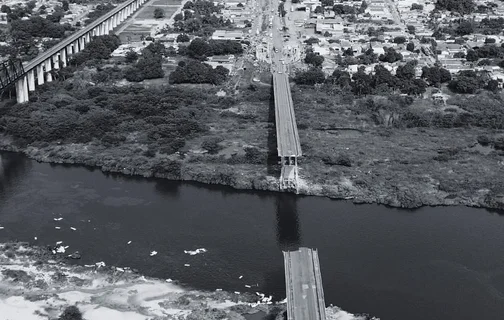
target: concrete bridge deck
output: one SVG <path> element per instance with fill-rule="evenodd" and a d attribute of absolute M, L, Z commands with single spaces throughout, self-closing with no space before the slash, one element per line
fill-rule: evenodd
<path fill-rule="evenodd" d="M 287 300 L 287 319 L 292 320 L 326 320 L 325 305 L 318 255 L 317 251 L 309 248 L 301 248 L 297 251 L 283 251 L 284 258 Z"/>
<path fill-rule="evenodd" d="M 274 96 L 275 102 L 275 115 L 276 123 L 277 143 L 278 157 L 300 157 L 302 154 L 298 132 L 289 82 L 288 75 L 284 73 L 273 73 Z"/>

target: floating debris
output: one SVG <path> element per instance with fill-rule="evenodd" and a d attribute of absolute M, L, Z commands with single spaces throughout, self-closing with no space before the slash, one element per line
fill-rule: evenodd
<path fill-rule="evenodd" d="M 65 249 L 66 251 L 65 247 L 61 246 L 59 246 L 56 250 L 57 253 L 65 253 Z"/>
<path fill-rule="evenodd" d="M 95 263 L 96 267 L 100 268 L 101 267 L 105 267 L 106 266 L 105 262 L 101 261 L 103 262 L 99 262 Z"/>
<path fill-rule="evenodd" d="M 169 282 L 169 283 L 173 281 L 173 280 L 169 278 L 165 280 L 167 281 L 165 282 Z"/>
<path fill-rule="evenodd" d="M 239 295 L 240 293 L 241 292 L 235 291 L 234 293 Z"/>
<path fill-rule="evenodd" d="M 73 227 L 70 227 L 71 230 L 76 231 L 77 229 Z"/>
<path fill-rule="evenodd" d="M 240 274 L 239 279 L 242 279 L 243 277 L 243 275 L 241 275 Z"/>
<path fill-rule="evenodd" d="M 199 248 L 193 251 L 184 250 L 184 253 L 191 255 L 194 255 L 207 252 L 208 251 L 204 248 Z"/>
<path fill-rule="evenodd" d="M 251 286 L 249 285 L 245 285 L 246 288 L 251 288 Z"/>
<path fill-rule="evenodd" d="M 55 218 L 52 220 L 56 221 L 60 221 L 64 218 L 61 217 L 59 218 Z"/>
<path fill-rule="evenodd" d="M 64 242 L 62 241 L 58 241 L 57 240 L 56 245 L 59 245 Z"/>
<path fill-rule="evenodd" d="M 87 268 L 95 267 L 95 265 L 86 265 L 85 263 L 84 267 L 89 267 Z"/>
<path fill-rule="evenodd" d="M 184 264 L 185 267 L 189 267 L 191 265 L 189 264 Z"/>
<path fill-rule="evenodd" d="M 156 251 L 152 251 L 150 254 L 150 256 L 154 256 L 157 255 L 158 252 Z"/>
<path fill-rule="evenodd" d="M 34 240 L 38 240 L 38 239 L 35 235 Z"/>
<path fill-rule="evenodd" d="M 55 229 L 60 230 L 62 228 L 60 227 L 55 227 Z"/>
<path fill-rule="evenodd" d="M 223 290 L 219 288 L 219 289 L 214 290 L 218 292 L 219 292 Z"/>
<path fill-rule="evenodd" d="M 132 241 L 128 241 L 127 243 L 128 245 L 132 243 Z"/>
<path fill-rule="evenodd" d="M 122 268 L 116 267 L 115 270 L 120 272 L 124 272 L 126 271 Z"/>
<path fill-rule="evenodd" d="M 0 230 L 4 229 L 4 227 L 0 226 Z"/>
<path fill-rule="evenodd" d="M 81 256 L 79 252 L 77 251 L 75 252 L 70 255 L 68 255 L 69 258 L 74 259 L 81 259 Z"/>

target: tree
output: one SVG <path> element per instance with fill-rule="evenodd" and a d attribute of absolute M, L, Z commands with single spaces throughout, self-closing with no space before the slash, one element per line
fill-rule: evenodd
<path fill-rule="evenodd" d="M 473 23 L 470 21 L 462 21 L 458 26 L 455 31 L 456 31 L 456 34 L 461 36 L 468 35 L 474 33 L 475 29 Z"/>
<path fill-rule="evenodd" d="M 413 52 L 415 48 L 415 46 L 413 42 L 409 42 L 406 47 L 407 50 L 411 52 Z"/>
<path fill-rule="evenodd" d="M 371 48 L 370 48 L 363 54 L 357 57 L 359 63 L 367 65 L 375 63 L 378 61 L 378 55 L 373 52 L 375 51 Z"/>
<path fill-rule="evenodd" d="M 135 62 L 138 58 L 138 53 L 132 50 L 129 50 L 125 55 L 125 60 L 127 63 L 131 63 Z"/>
<path fill-rule="evenodd" d="M 379 60 L 383 62 L 393 63 L 394 62 L 402 60 L 403 58 L 402 54 L 396 52 L 394 48 L 384 48 L 385 52 L 385 54 L 382 54 L 379 56 Z"/>
<path fill-rule="evenodd" d="M 381 85 L 385 85 L 393 89 L 398 88 L 399 84 L 398 78 L 391 74 L 391 72 L 381 65 L 376 65 L 374 69 L 375 73 L 372 78 L 373 87 L 377 87 Z"/>
<path fill-rule="evenodd" d="M 181 13 L 177 13 L 174 17 L 174 21 L 180 21 L 184 20 L 184 15 Z"/>
<path fill-rule="evenodd" d="M 323 83 L 325 80 L 325 75 L 321 69 L 317 68 L 313 68 L 311 69 L 303 72 L 299 72 L 295 75 L 294 82 L 297 84 L 310 85 L 314 85 L 318 83 Z"/>
<path fill-rule="evenodd" d="M 418 3 L 413 3 L 410 9 L 411 10 L 418 10 L 422 11 L 423 9 L 423 5 L 417 4 Z"/>
<path fill-rule="evenodd" d="M 401 44 L 405 43 L 407 41 L 405 37 L 401 36 L 398 36 L 394 38 L 393 41 L 394 43 Z"/>
<path fill-rule="evenodd" d="M 406 82 L 405 81 L 405 85 L 402 86 L 401 91 L 403 93 L 405 93 L 409 95 L 419 95 L 425 93 L 426 91 L 427 84 L 421 79 L 414 79 Z"/>
<path fill-rule="evenodd" d="M 331 76 L 326 79 L 326 82 L 334 84 L 342 88 L 350 86 L 351 82 L 351 78 L 349 72 L 337 69 L 336 69 Z"/>
<path fill-rule="evenodd" d="M 68 11 L 69 9 L 69 2 L 67 0 L 63 0 L 62 3 L 62 8 L 64 11 Z"/>
<path fill-rule="evenodd" d="M 445 10 L 459 13 L 464 15 L 465 14 L 469 14 L 473 12 L 475 8 L 475 4 L 474 4 L 473 0 L 437 0 L 436 4 L 435 5 L 436 9 L 441 10 Z"/>
<path fill-rule="evenodd" d="M 153 14 L 155 19 L 160 19 L 164 17 L 165 15 L 165 14 L 164 10 L 160 8 L 157 8 L 155 9 Z"/>
<path fill-rule="evenodd" d="M 320 67 L 322 64 L 324 60 L 324 57 L 319 55 L 312 52 L 308 52 L 305 57 L 305 62 L 312 65 L 316 67 Z"/>
<path fill-rule="evenodd" d="M 496 80 L 492 79 L 490 80 L 489 80 L 485 88 L 485 89 L 489 91 L 496 92 L 499 90 L 499 82 Z"/>
<path fill-rule="evenodd" d="M 422 73 L 421 78 L 425 79 L 429 84 L 430 85 L 434 86 L 438 86 L 443 83 L 449 82 L 451 79 L 451 75 L 449 71 L 443 68 L 436 66 L 432 66 L 434 67 L 423 67 L 422 69 Z"/>
<path fill-rule="evenodd" d="M 467 93 L 471 94 L 474 93 L 484 85 L 484 83 L 478 75 L 472 69 L 467 71 L 462 71 L 457 74 L 457 77 L 449 82 L 448 86 L 453 92 L 467 94 Z"/>
<path fill-rule="evenodd" d="M 7 13 L 8 14 L 12 12 L 11 8 L 8 6 L 4 4 L 0 7 L 0 11 L 4 13 Z"/>
<path fill-rule="evenodd" d="M 79 309 L 75 306 L 68 306 L 63 312 L 58 319 L 59 320 L 82 320 L 82 314 Z"/>
<path fill-rule="evenodd" d="M 318 38 L 310 37 L 310 38 L 304 41 L 304 43 L 305 43 L 309 45 L 311 45 L 315 43 L 319 43 L 320 40 Z"/>
<path fill-rule="evenodd" d="M 415 26 L 411 25 L 408 25 L 407 28 L 409 33 L 413 35 L 415 34 L 416 30 Z"/>
<path fill-rule="evenodd" d="M 370 94 L 372 91 L 372 80 L 373 80 L 371 76 L 365 73 L 365 68 L 363 67 L 359 67 L 358 72 L 356 73 L 352 76 L 352 80 L 353 80 L 351 84 L 353 92 L 358 95 L 363 95 Z"/>
<path fill-rule="evenodd" d="M 324 8 L 321 6 L 317 6 L 314 11 L 314 13 L 316 13 L 323 14 L 324 12 Z"/>
<path fill-rule="evenodd" d="M 206 60 L 206 57 L 213 55 L 212 48 L 204 39 L 200 38 L 196 38 L 191 41 L 187 48 L 187 54 L 191 57 L 200 60 Z"/>
<path fill-rule="evenodd" d="M 190 41 L 190 39 L 188 35 L 186 34 L 179 34 L 176 39 L 177 42 L 180 43 L 185 43 Z"/>
<path fill-rule="evenodd" d="M 333 7 L 334 5 L 334 0 L 322 0 L 321 2 L 322 6 L 326 7 L 328 6 Z"/>
<path fill-rule="evenodd" d="M 469 61 L 474 62 L 472 61 L 477 61 L 479 58 L 478 52 L 477 52 L 474 50 L 471 49 L 467 51 L 466 60 Z"/>
<path fill-rule="evenodd" d="M 142 57 L 137 61 L 136 67 L 142 72 L 144 79 L 151 79 L 160 78 L 164 77 L 164 72 L 162 68 L 162 58 L 161 54 L 155 53 L 145 48 L 142 52 Z"/>
<path fill-rule="evenodd" d="M 415 77 L 415 70 L 417 63 L 416 59 L 408 62 L 404 65 L 398 67 L 396 71 L 396 75 L 399 79 L 404 80 L 413 80 Z"/>
<path fill-rule="evenodd" d="M 243 9 L 244 5 L 242 3 L 238 3 L 237 6 L 238 7 L 242 7 Z"/>

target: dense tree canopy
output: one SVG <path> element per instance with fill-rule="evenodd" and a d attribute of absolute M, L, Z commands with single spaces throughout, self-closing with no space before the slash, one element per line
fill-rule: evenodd
<path fill-rule="evenodd" d="M 385 53 L 380 55 L 379 58 L 380 61 L 385 62 L 391 63 L 402 60 L 403 58 L 402 54 L 398 52 L 396 52 L 394 48 L 385 48 L 384 47 Z"/>
<path fill-rule="evenodd" d="M 475 8 L 475 4 L 474 4 L 473 0 L 437 0 L 436 4 L 436 8 L 440 10 L 446 10 L 459 13 L 462 14 L 469 14 L 473 12 Z"/>
<path fill-rule="evenodd" d="M 320 67 L 324 61 L 324 57 L 319 55 L 312 52 L 307 52 L 307 53 L 304 60 L 307 64 L 310 64 L 316 67 Z"/>
<path fill-rule="evenodd" d="M 170 75 L 169 83 L 202 83 L 219 84 L 223 83 L 226 79 L 229 73 L 228 69 L 221 66 L 218 66 L 214 69 L 209 65 L 196 60 L 190 60 L 185 63 L 179 65 Z"/>
<path fill-rule="evenodd" d="M 318 68 L 313 68 L 309 70 L 296 73 L 294 80 L 296 84 L 310 85 L 314 85 L 318 83 L 323 83 L 325 80 L 325 74 Z"/>

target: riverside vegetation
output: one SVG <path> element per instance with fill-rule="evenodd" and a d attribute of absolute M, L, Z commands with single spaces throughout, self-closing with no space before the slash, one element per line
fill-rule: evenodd
<path fill-rule="evenodd" d="M 173 84 L 172 74 L 164 73 L 161 48 L 155 44 L 147 46 L 145 53 L 122 62 L 108 57 L 119 44 L 115 37 L 105 36 L 90 45 L 71 62 L 71 67 L 54 71 L 58 81 L 47 83 L 32 94 L 29 103 L 19 105 L 12 101 L 3 101 L 0 110 L 0 149 L 22 152 L 39 161 L 81 164 L 100 167 L 104 171 L 109 171 L 227 185 L 244 189 L 278 190 L 279 167 L 277 162 L 273 96 L 271 85 L 251 82 L 252 74 L 238 85 L 236 92 L 228 87 L 230 77 L 217 70 L 215 74 L 207 73 L 204 79 L 196 79 L 194 69 L 205 64 L 189 58 L 175 70 L 179 78 L 193 84 Z M 304 156 L 300 161 L 300 194 L 316 195 L 409 208 L 427 205 L 459 204 L 504 209 L 504 182 L 499 178 L 504 172 L 504 115 L 501 92 L 478 88 L 476 94 L 451 94 L 446 104 L 436 104 L 431 99 L 401 95 L 379 85 L 380 93 L 370 92 L 365 94 L 333 78 L 322 83 L 310 85 L 296 84 L 293 88 L 293 97 Z M 151 85 L 144 81 L 137 84 L 125 80 L 133 72 L 142 72 L 143 79 L 164 77 L 162 81 Z M 447 92 L 446 85 L 439 90 Z"/>

